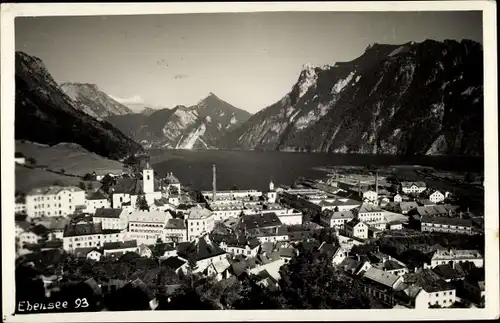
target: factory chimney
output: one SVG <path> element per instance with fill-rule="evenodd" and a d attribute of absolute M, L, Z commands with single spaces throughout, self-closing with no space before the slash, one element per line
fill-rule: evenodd
<path fill-rule="evenodd" d="M 213 184 L 212 182 L 213 188 L 213 192 L 212 201 L 215 202 L 216 200 L 216 166 L 217 165 L 213 164 Z"/>
<path fill-rule="evenodd" d="M 375 186 L 376 192 L 376 197 L 378 200 L 378 170 L 376 173 L 375 185 L 376 187 Z"/>

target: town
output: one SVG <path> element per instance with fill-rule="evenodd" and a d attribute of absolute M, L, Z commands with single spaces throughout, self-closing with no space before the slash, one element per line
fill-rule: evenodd
<path fill-rule="evenodd" d="M 212 166 L 212 190 L 196 192 L 184 186 L 173 173 L 156 174 L 146 157 L 120 174 L 88 174 L 84 176 L 102 184 L 97 188 L 55 185 L 37 188 L 16 196 L 16 303 L 67 301 L 70 294 L 79 304 L 78 311 L 123 310 L 201 309 L 320 308 L 401 308 L 418 309 L 456 307 L 484 307 L 485 297 L 484 274 L 484 243 L 483 214 L 474 214 L 451 192 L 438 190 L 422 182 L 399 181 L 380 175 L 378 171 L 335 173 L 322 180 L 298 179 L 291 188 L 270 182 L 267 190 L 222 190 L 217 187 L 217 166 Z M 300 303 L 299 293 L 307 294 L 307 304 Z M 303 272 L 296 272 L 301 268 L 310 268 Z"/>

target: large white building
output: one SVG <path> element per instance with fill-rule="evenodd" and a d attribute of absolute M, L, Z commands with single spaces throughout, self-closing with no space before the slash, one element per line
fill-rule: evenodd
<path fill-rule="evenodd" d="M 187 230 L 185 220 L 181 219 L 173 219 L 173 218 L 168 220 L 164 228 L 163 237 L 163 242 L 168 242 L 173 241 L 177 243 L 188 241 L 187 236 Z"/>
<path fill-rule="evenodd" d="M 355 211 L 356 217 L 358 219 L 362 222 L 366 223 L 370 226 L 380 230 L 385 230 L 387 223 L 384 216 L 384 211 L 378 206 L 370 204 L 362 204 L 359 209 Z"/>
<path fill-rule="evenodd" d="M 215 222 L 213 213 L 209 210 L 198 205 L 198 206 L 191 208 L 186 220 L 188 240 L 192 241 L 198 237 L 213 230 Z"/>
<path fill-rule="evenodd" d="M 421 193 L 427 189 L 426 184 L 423 182 L 401 182 L 401 191 L 406 194 L 417 194 Z"/>
<path fill-rule="evenodd" d="M 123 232 L 119 230 L 102 230 L 102 223 L 94 223 L 89 220 L 83 220 L 77 223 L 71 223 L 66 226 L 63 237 L 63 249 L 72 252 L 74 249 L 84 247 L 102 247 L 104 243 L 113 242 L 123 242 L 124 238 Z"/>
<path fill-rule="evenodd" d="M 169 212 L 147 211 L 132 211 L 128 213 L 128 225 L 127 240 L 136 240 L 138 244 L 144 243 L 145 244 L 154 244 L 159 239 L 163 239 L 164 235 L 164 229 L 168 221 L 172 217 Z"/>
<path fill-rule="evenodd" d="M 430 262 L 430 267 L 427 263 L 423 266 L 433 268 L 439 265 L 450 264 L 454 268 L 456 264 L 461 263 L 468 262 L 472 262 L 477 267 L 484 267 L 484 257 L 479 251 L 475 250 L 461 250 L 445 249 L 435 250 Z"/>
<path fill-rule="evenodd" d="M 50 186 L 31 190 L 26 197 L 26 211 L 28 216 L 32 218 L 48 216 L 48 217 L 55 216 L 65 216 L 74 213 L 78 206 L 85 206 L 86 198 L 85 191 L 77 187 L 71 186 L 66 187 L 56 186 Z"/>
<path fill-rule="evenodd" d="M 444 201 L 445 200 L 445 196 L 439 191 L 437 190 L 435 191 L 429 195 L 429 200 L 433 203 L 440 203 Z"/>
<path fill-rule="evenodd" d="M 370 190 L 363 192 L 362 195 L 363 201 L 366 203 L 377 204 L 378 199 L 378 195 L 377 192 Z"/>
<path fill-rule="evenodd" d="M 351 221 L 354 217 L 352 211 L 340 211 L 336 212 L 334 211 L 328 210 L 320 214 L 320 224 L 325 227 L 330 227 L 338 229 L 344 229 L 347 222 Z"/>
<path fill-rule="evenodd" d="M 154 170 L 150 167 L 149 162 L 143 170 L 143 179 L 141 180 L 130 178 L 120 178 L 116 184 L 112 189 L 112 208 L 126 208 L 130 210 L 136 209 L 137 201 L 138 197 L 142 195 L 144 196 L 149 206 L 154 205 L 155 200 L 161 199 L 166 192 L 163 193 L 159 183 L 154 180 Z"/>
<path fill-rule="evenodd" d="M 254 190 L 225 190 L 221 191 L 215 191 L 216 201 L 223 200 L 253 199 L 257 200 L 263 195 L 262 191 Z M 213 202 L 213 191 L 202 191 L 203 197 L 208 201 Z"/>

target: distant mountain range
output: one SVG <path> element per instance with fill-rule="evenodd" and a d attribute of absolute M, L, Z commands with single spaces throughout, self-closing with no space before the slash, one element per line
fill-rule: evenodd
<path fill-rule="evenodd" d="M 353 61 L 318 67 L 306 64 L 292 90 L 279 101 L 255 114 L 242 126 L 227 133 L 224 139 L 224 148 L 322 152 L 417 155 L 483 155 L 483 53 L 481 44 L 471 41 L 448 41 L 440 42 L 428 40 L 421 43 L 412 42 L 401 45 L 388 45 L 374 44 L 368 47 L 362 55 Z"/>
<path fill-rule="evenodd" d="M 211 93 L 192 107 L 178 106 L 172 109 L 161 109 L 153 112 L 147 111 L 139 114 L 119 115 L 108 116 L 106 120 L 144 146 L 150 148 L 201 149 L 213 149 L 220 146 L 220 138 L 228 131 L 247 121 L 251 114 L 235 107 L 219 98 L 215 94 Z"/>
<path fill-rule="evenodd" d="M 100 99 L 107 100 L 107 98 L 98 93 L 96 88 L 85 86 L 85 91 L 79 86 L 75 87 L 75 96 L 78 101 L 74 101 L 60 88 L 39 58 L 28 55 L 22 52 L 16 52 L 15 59 L 15 80 L 16 88 L 15 111 L 15 140 L 25 140 L 52 145 L 64 142 L 79 144 L 86 149 L 102 156 L 114 159 L 120 159 L 131 153 L 143 150 L 143 148 L 106 121 L 100 121 L 80 109 L 87 109 L 89 102 L 81 99 L 80 93 L 96 93 Z M 97 113 L 98 109 L 119 108 L 115 105 L 109 105 L 105 102 L 99 100 L 96 108 L 91 110 Z"/>
<path fill-rule="evenodd" d="M 148 148 L 271 150 L 374 154 L 424 155 L 483 155 L 483 50 L 479 43 L 466 40 L 460 42 L 448 40 L 441 42 L 428 40 L 420 43 L 409 42 L 401 45 L 371 44 L 361 56 L 351 61 L 322 66 L 304 65 L 296 82 L 282 99 L 253 115 L 222 100 L 212 93 L 193 106 L 155 109 L 146 105 L 128 106 L 100 90 L 94 84 L 66 83 L 58 86 L 39 59 L 20 52 L 16 52 L 16 139 L 25 139 L 42 143 L 75 142 L 87 149 L 107 157 L 117 158 L 130 152 Z"/>

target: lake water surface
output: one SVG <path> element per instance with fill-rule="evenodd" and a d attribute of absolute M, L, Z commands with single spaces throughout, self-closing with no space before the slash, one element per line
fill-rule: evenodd
<path fill-rule="evenodd" d="M 297 177 L 305 177 L 317 179 L 325 177 L 325 173 L 313 168 L 325 166 L 341 166 L 345 165 L 358 166 L 375 165 L 379 166 L 402 165 L 416 165 L 429 166 L 445 170 L 456 171 L 468 171 L 483 172 L 484 162 L 483 157 L 462 157 L 422 156 L 412 157 L 381 155 L 353 155 L 281 152 L 273 151 L 264 152 L 258 151 L 195 150 L 177 150 L 155 149 L 149 151 L 153 168 L 162 176 L 168 172 L 173 172 L 183 184 L 199 190 L 210 190 L 212 186 L 212 165 L 215 164 L 217 168 L 217 189 L 228 189 L 235 186 L 241 189 L 266 189 L 271 178 L 275 184 L 291 185 Z"/>

